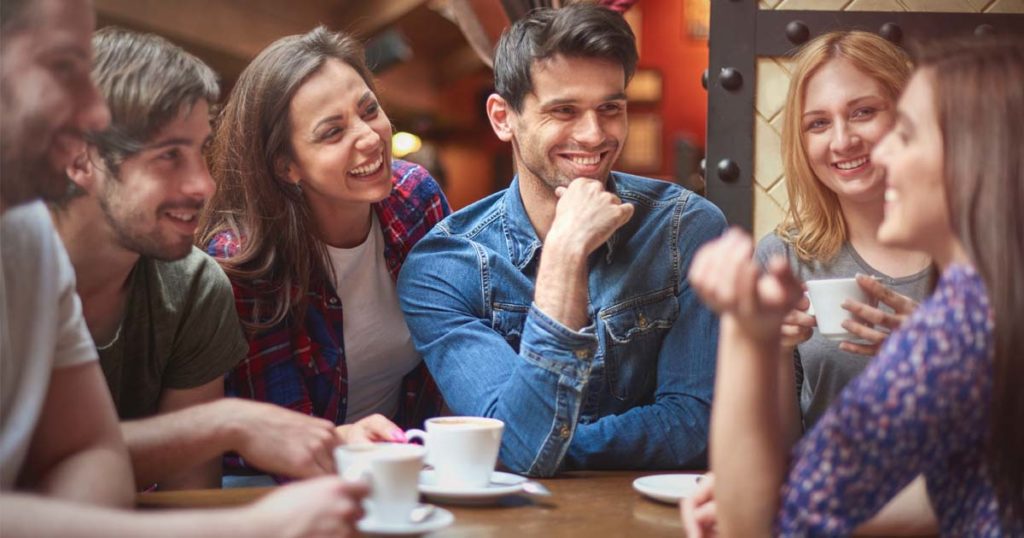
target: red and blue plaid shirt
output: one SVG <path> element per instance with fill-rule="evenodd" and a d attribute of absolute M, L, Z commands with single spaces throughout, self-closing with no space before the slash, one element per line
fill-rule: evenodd
<path fill-rule="evenodd" d="M 345 424 L 349 388 L 343 336 L 343 311 L 341 301 L 330 283 L 309 291 L 305 317 L 300 325 L 290 315 L 273 327 L 249 336 L 249 354 L 226 377 L 225 391 L 228 395 L 274 403 L 308 415 L 326 418 L 337 424 Z M 450 213 L 450 208 L 438 185 L 425 169 L 411 163 L 395 160 L 391 163 L 393 188 L 388 198 L 372 206 L 381 225 L 385 245 L 384 254 L 390 275 L 396 279 L 408 252 L 432 227 Z M 398 415 L 392 418 L 403 428 L 419 426 L 423 420 L 440 412 L 442 399 L 423 362 L 404 378 Z M 231 281 L 240 319 L 250 319 L 257 299 L 252 283 Z M 206 248 L 213 257 L 229 258 L 240 249 L 240 238 L 228 230 L 217 235 Z"/>

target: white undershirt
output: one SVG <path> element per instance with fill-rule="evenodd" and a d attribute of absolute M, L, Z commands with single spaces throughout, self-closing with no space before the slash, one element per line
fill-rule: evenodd
<path fill-rule="evenodd" d="M 349 382 L 346 423 L 351 423 L 374 413 L 380 413 L 387 417 L 393 417 L 397 411 L 402 377 L 418 365 L 421 359 L 416 352 L 399 305 L 395 284 L 388 271 L 384 255 L 383 234 L 377 218 L 372 215 L 370 232 L 362 244 L 350 249 L 344 249 L 327 246 L 335 274 L 334 286 L 342 303 L 344 315 L 343 324 L 345 353 Z"/>

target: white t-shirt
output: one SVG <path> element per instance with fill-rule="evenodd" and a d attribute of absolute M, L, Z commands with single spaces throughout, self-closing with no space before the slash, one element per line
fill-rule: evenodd
<path fill-rule="evenodd" d="M 81 304 L 75 288 L 75 275 L 71 264 L 43 203 L 35 202 L 6 210 L 0 220 L 0 280 L 2 284 L 0 300 L 0 415 L 0 490 L 13 490 L 45 399 L 53 369 L 71 366 L 97 359 L 97 353 L 82 314 Z"/>
<path fill-rule="evenodd" d="M 416 367 L 420 361 L 400 308 L 395 284 L 388 271 L 384 255 L 383 234 L 378 220 L 374 215 L 367 239 L 359 246 L 349 249 L 327 247 L 335 274 L 334 286 L 343 306 L 343 327 L 345 352 L 349 381 L 346 422 L 351 423 L 376 412 L 392 418 L 397 410 L 402 377 Z"/>

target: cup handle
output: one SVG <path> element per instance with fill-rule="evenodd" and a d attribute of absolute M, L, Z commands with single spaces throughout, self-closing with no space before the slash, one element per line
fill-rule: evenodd
<path fill-rule="evenodd" d="M 407 442 L 411 442 L 418 439 L 426 448 L 428 441 L 428 433 L 419 429 L 410 429 L 405 432 Z M 431 458 L 430 450 L 428 449 L 424 460 L 424 464 L 432 467 L 433 465 Z"/>

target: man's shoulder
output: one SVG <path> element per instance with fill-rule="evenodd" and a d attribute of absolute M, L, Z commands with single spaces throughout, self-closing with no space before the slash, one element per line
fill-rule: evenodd
<path fill-rule="evenodd" d="M 428 234 L 434 236 L 439 235 L 472 239 L 476 238 L 485 230 L 497 224 L 507 189 L 503 189 L 471 204 L 453 213 L 446 218 Z"/>
<path fill-rule="evenodd" d="M 644 177 L 620 172 L 614 172 L 615 185 L 619 196 L 625 200 L 638 204 L 644 209 L 658 209 L 671 208 L 682 205 L 685 212 L 696 216 L 724 222 L 724 216 L 719 208 L 702 196 L 673 182 Z"/>
<path fill-rule="evenodd" d="M 230 294 L 231 286 L 227 276 L 215 259 L 194 245 L 186 256 L 178 260 L 164 261 L 148 258 L 140 258 L 140 266 L 153 275 L 167 298 L 175 302 L 182 302 L 197 298 L 195 295 L 206 296 L 213 292 L 225 292 Z M 145 285 L 152 282 L 148 279 L 134 279 L 134 285 Z"/>

